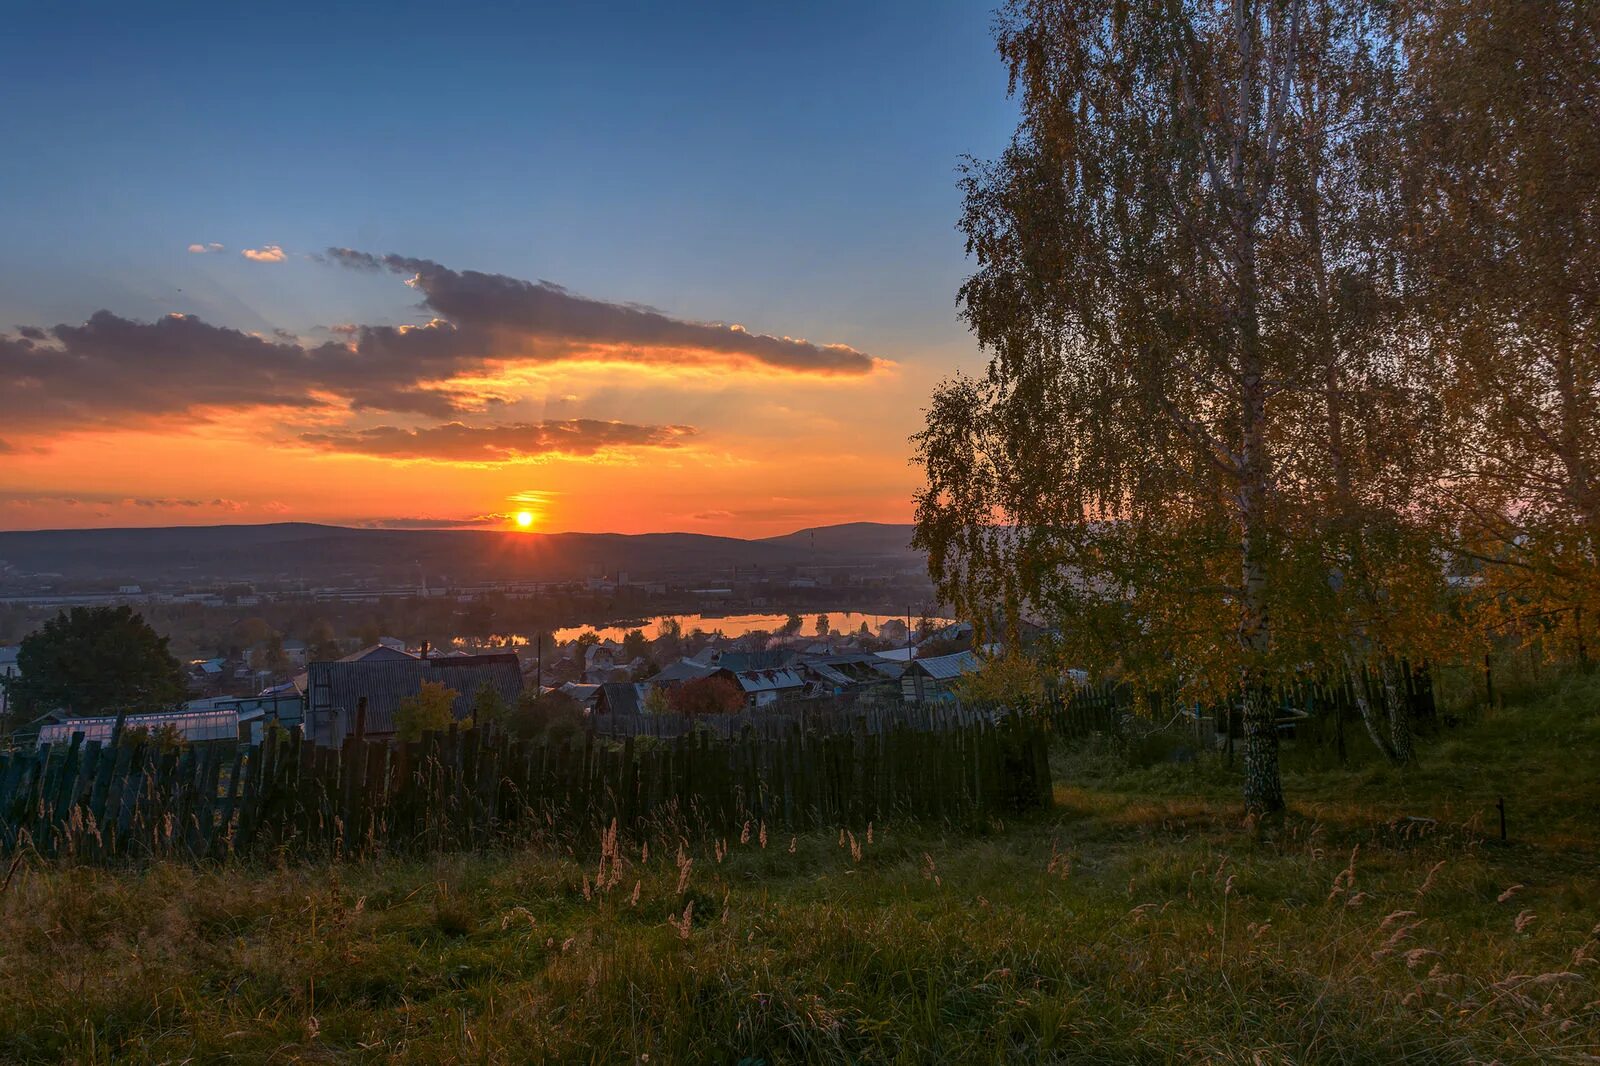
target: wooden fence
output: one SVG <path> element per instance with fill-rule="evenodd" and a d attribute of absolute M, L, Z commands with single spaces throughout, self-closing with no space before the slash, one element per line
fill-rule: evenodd
<path fill-rule="evenodd" d="M 603 830 L 614 821 L 626 832 L 673 826 L 684 833 L 737 834 L 747 823 L 787 829 L 856 825 L 902 817 L 956 821 L 1001 816 L 1049 803 L 1048 732 L 1037 718 L 972 716 L 938 731 L 808 732 L 795 727 L 780 736 L 757 736 L 752 729 L 721 743 L 702 733 L 670 739 L 610 740 L 591 734 L 572 742 L 525 741 L 477 730 L 443 733 L 400 746 L 350 739 L 341 750 L 315 748 L 298 731 L 275 731 L 264 744 L 159 750 L 147 737 L 107 746 L 75 736 L 70 743 L 0 754 L 0 854 L 24 849 L 96 863 L 159 856 L 202 858 L 269 854 L 359 856 L 472 848 L 550 833 L 579 834 Z"/>
<path fill-rule="evenodd" d="M 863 730 L 874 736 L 904 729 L 916 732 L 937 732 L 994 723 L 1010 712 L 1010 708 L 960 703 L 954 700 L 919 704 L 888 703 L 876 704 L 846 700 L 793 700 L 729 714 L 689 716 L 673 713 L 645 714 L 593 714 L 585 721 L 588 729 L 603 736 L 673 738 L 702 731 L 720 740 L 733 740 L 750 733 L 765 739 L 780 739 L 795 731 L 826 734 L 851 733 Z"/>

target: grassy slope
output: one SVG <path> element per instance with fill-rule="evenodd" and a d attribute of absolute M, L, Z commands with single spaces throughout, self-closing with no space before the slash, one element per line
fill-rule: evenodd
<path fill-rule="evenodd" d="M 725 857 L 696 846 L 687 876 L 659 844 L 647 862 L 630 849 L 613 888 L 596 890 L 597 856 L 581 864 L 547 850 L 412 863 L 205 871 L 165 865 L 137 875 L 22 868 L 0 898 L 0 1059 L 320 1058 L 499 1061 L 695 1062 L 1164 1061 L 1204 1058 L 1243 1062 L 1593 1061 L 1600 1053 L 1600 865 L 1600 686 L 1590 682 L 1462 730 L 1425 748 L 1422 764 L 1404 775 L 1370 763 L 1345 770 L 1290 764 L 1287 782 L 1296 813 L 1268 840 L 1240 829 L 1234 776 L 1218 760 L 1133 770 L 1106 756 L 1062 753 L 1056 811 L 977 834 L 882 826 L 853 847 L 830 834 L 729 844 Z M 1479 841 L 1502 793 L 1510 806 L 1512 844 Z M 693 902 L 687 932 L 668 923 Z"/>

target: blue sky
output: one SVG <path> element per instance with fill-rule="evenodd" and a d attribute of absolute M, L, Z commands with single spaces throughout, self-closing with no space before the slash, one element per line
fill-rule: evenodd
<path fill-rule="evenodd" d="M 955 171 L 962 154 L 995 155 L 1015 125 L 984 4 L 527 4 L 511 11 L 488 5 L 25 5 L 11 12 L 0 122 L 9 149 L 0 159 L 0 213 L 7 253 L 0 261 L 0 324 L 76 323 L 101 308 L 141 321 L 178 311 L 241 330 L 304 332 L 319 324 L 422 322 L 411 295 L 388 279 L 330 268 L 303 257 L 335 245 L 430 259 L 454 268 L 553 281 L 590 298 L 648 304 L 690 321 L 738 322 L 753 330 L 847 345 L 899 364 L 902 389 L 971 361 L 973 346 L 955 317 L 954 292 L 965 272 Z M 251 263 L 237 252 L 271 245 L 284 249 L 285 263 Z M 189 254 L 191 242 L 220 242 L 219 254 Z"/>

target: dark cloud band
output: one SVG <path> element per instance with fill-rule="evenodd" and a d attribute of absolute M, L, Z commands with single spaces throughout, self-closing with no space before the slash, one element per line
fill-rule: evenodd
<path fill-rule="evenodd" d="M 695 434 L 693 427 L 674 425 L 641 425 L 589 419 L 574 419 L 476 426 L 455 422 L 419 429 L 385 426 L 356 430 L 302 434 L 301 441 L 319 450 L 397 459 L 423 459 L 447 462 L 500 463 L 555 457 L 582 458 L 623 449 L 679 447 Z"/>

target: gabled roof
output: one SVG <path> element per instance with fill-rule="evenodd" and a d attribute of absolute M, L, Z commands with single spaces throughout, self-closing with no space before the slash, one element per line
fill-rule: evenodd
<path fill-rule="evenodd" d="M 642 703 L 641 691 L 642 685 L 631 683 L 605 683 L 600 685 L 594 701 L 595 713 L 640 714 Z"/>
<path fill-rule="evenodd" d="M 657 685 L 674 684 L 703 678 L 718 672 L 716 667 L 686 659 L 681 659 L 668 665 L 653 676 L 646 679 L 645 684 Z"/>
<path fill-rule="evenodd" d="M 388 661 L 413 660 L 419 657 L 402 650 L 396 649 L 391 646 L 382 644 L 373 644 L 338 659 L 339 662 Z"/>
<path fill-rule="evenodd" d="M 979 670 L 982 661 L 972 651 L 963 651 L 947 655 L 913 660 L 908 668 L 912 671 L 921 672 L 936 680 L 949 680 Z"/>
<path fill-rule="evenodd" d="M 836 667 L 825 662 L 814 662 L 806 664 L 809 670 L 828 683 L 835 685 L 845 686 L 855 683 L 854 679 L 842 672 Z"/>
<path fill-rule="evenodd" d="M 799 671 L 793 669 L 728 671 L 724 668 L 723 673 L 729 673 L 733 679 L 745 693 L 769 692 L 803 687 L 805 680 Z"/>
<path fill-rule="evenodd" d="M 333 730 L 333 743 L 341 742 L 343 732 L 353 728 L 359 698 L 367 697 L 366 730 L 376 735 L 394 732 L 394 713 L 402 700 L 418 693 L 424 680 L 443 684 L 457 693 L 451 710 L 457 721 L 470 716 L 474 696 L 481 686 L 488 683 L 508 706 L 516 703 L 524 680 L 515 654 L 488 654 L 445 658 L 320 662 L 309 665 L 308 688 L 312 720 L 320 724 L 325 714 L 340 713 L 340 725 Z"/>
<path fill-rule="evenodd" d="M 588 684 L 568 681 L 555 690 L 567 695 L 582 704 L 589 705 L 596 696 L 601 686 L 597 684 Z"/>

